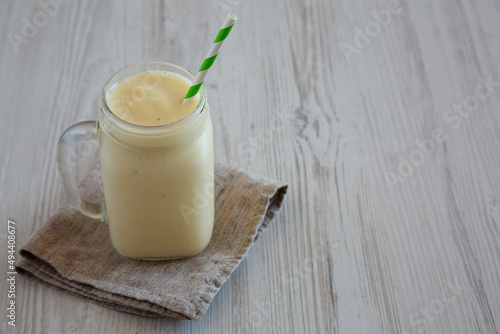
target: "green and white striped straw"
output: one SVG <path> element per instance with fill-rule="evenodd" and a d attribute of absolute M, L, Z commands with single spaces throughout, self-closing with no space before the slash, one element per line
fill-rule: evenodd
<path fill-rule="evenodd" d="M 237 18 L 236 14 L 230 13 L 225 20 L 221 28 L 199 70 L 196 76 L 183 101 L 183 104 L 187 103 L 194 99 L 201 87 L 207 74 L 209 71 L 218 55 L 221 48 L 225 40 L 229 34 Z"/>

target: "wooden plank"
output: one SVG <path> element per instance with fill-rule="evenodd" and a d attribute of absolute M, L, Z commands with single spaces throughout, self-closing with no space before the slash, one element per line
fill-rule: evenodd
<path fill-rule="evenodd" d="M 0 208 L 2 223 L 11 218 L 17 222 L 17 244 L 19 248 L 63 202 L 55 160 L 57 139 L 64 129 L 76 122 L 97 117 L 100 89 L 109 76 L 126 65 L 149 60 L 167 60 L 197 71 L 224 13 L 232 9 L 240 18 L 206 82 L 215 132 L 216 159 L 248 171 L 289 182 L 290 190 L 281 214 L 215 298 L 205 317 L 198 323 L 164 319 L 149 319 L 108 310 L 19 277 L 16 283 L 17 322 L 15 330 L 1 320 L 0 332 L 16 333 L 193 333 L 498 333 L 500 326 L 500 178 L 500 113 L 500 74 L 499 5 L 495 0 L 421 1 L 325 1 L 319 0 L 291 1 L 141 2 L 137 1 L 73 2 L 66 3 L 15 52 L 8 33 L 22 34 L 24 16 L 30 21 L 42 10 L 38 2 L 0 2 L 0 102 L 0 167 Z M 473 100 L 480 83 L 491 80 L 490 91 L 479 88 L 488 97 Z M 8 284 L 0 284 L 0 308 L 6 309 Z M 357 28 L 368 33 L 365 48 L 356 43 Z M 1 247 L 6 247 L 7 230 L 0 230 Z M 346 44 L 357 47 L 357 51 L 346 58 Z M 7 253 L 1 251 L 0 263 L 7 267 Z M 374 10 L 384 22 L 377 29 Z M 7 274 L 3 269 L 0 279 L 6 283 Z"/>

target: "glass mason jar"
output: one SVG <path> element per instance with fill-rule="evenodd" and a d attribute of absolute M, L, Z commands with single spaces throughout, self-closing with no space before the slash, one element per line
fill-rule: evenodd
<path fill-rule="evenodd" d="M 108 224 L 112 244 L 117 251 L 126 257 L 137 259 L 169 259 L 189 257 L 200 253 L 208 244 L 212 234 L 214 219 L 214 184 L 213 129 L 205 89 L 200 90 L 199 103 L 189 115 L 179 121 L 163 126 L 139 126 L 118 118 L 108 106 L 109 93 L 123 80 L 133 75 L 150 71 L 162 71 L 176 73 L 192 81 L 194 77 L 192 73 L 179 66 L 163 62 L 147 62 L 130 66 L 114 74 L 104 86 L 101 98 L 99 120 L 75 124 L 64 132 L 58 144 L 58 162 L 67 196 L 66 202 L 71 210 L 89 218 L 102 220 Z M 90 140 L 98 140 L 104 193 L 104 202 L 97 206 L 90 203 L 79 192 L 77 173 L 80 165 L 93 165 L 87 161 L 92 149 L 87 149 L 84 157 L 76 157 L 78 144 Z M 152 79 L 145 81 L 144 85 L 155 84 Z"/>

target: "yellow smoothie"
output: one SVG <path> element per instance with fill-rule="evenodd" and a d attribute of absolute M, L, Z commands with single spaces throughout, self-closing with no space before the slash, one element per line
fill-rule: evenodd
<path fill-rule="evenodd" d="M 181 103 L 192 82 L 179 74 L 161 71 L 147 71 L 124 78 L 113 88 L 107 97 L 107 103 L 111 112 L 125 123 L 117 127 L 102 118 L 100 153 L 105 199 L 105 216 L 109 225 L 111 240 L 115 248 L 122 254 L 131 258 L 154 259 L 179 258 L 198 254 L 207 246 L 212 234 L 214 217 L 213 178 L 213 135 L 209 107 L 197 116 L 190 115 L 200 102 L 198 98 L 186 104 Z"/>
<path fill-rule="evenodd" d="M 159 126 L 169 124 L 182 119 L 190 114 L 197 105 L 199 101 L 198 94 L 195 99 L 188 103 L 182 104 L 183 98 L 186 94 L 191 84 L 187 79 L 178 74 L 169 72 L 157 71 L 150 71 L 148 72 L 134 75 L 122 81 L 118 86 L 114 88 L 109 97 L 108 104 L 112 112 L 117 116 L 123 120 L 133 124 L 145 126 Z"/>

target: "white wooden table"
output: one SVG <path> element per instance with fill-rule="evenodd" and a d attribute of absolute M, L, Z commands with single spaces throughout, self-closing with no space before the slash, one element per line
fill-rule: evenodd
<path fill-rule="evenodd" d="M 1 228 L 0 233 L 0 333 L 72 333 L 74 327 L 85 333 L 499 333 L 500 327 L 500 3 L 494 0 L 402 0 L 400 5 L 384 1 L 313 0 L 121 1 L 68 1 L 45 9 L 36 1 L 0 1 L 0 193 Z M 15 219 L 18 249 L 63 202 L 56 164 L 56 143 L 61 132 L 73 123 L 97 117 L 100 90 L 107 77 L 126 65 L 149 60 L 165 60 L 197 70 L 227 10 L 236 12 L 240 18 L 206 82 L 215 130 L 216 159 L 248 171 L 289 182 L 290 188 L 282 212 L 216 297 L 205 316 L 198 323 L 167 319 L 151 319 L 108 310 L 20 277 L 16 281 L 16 328 L 7 325 L 7 219 Z"/>

